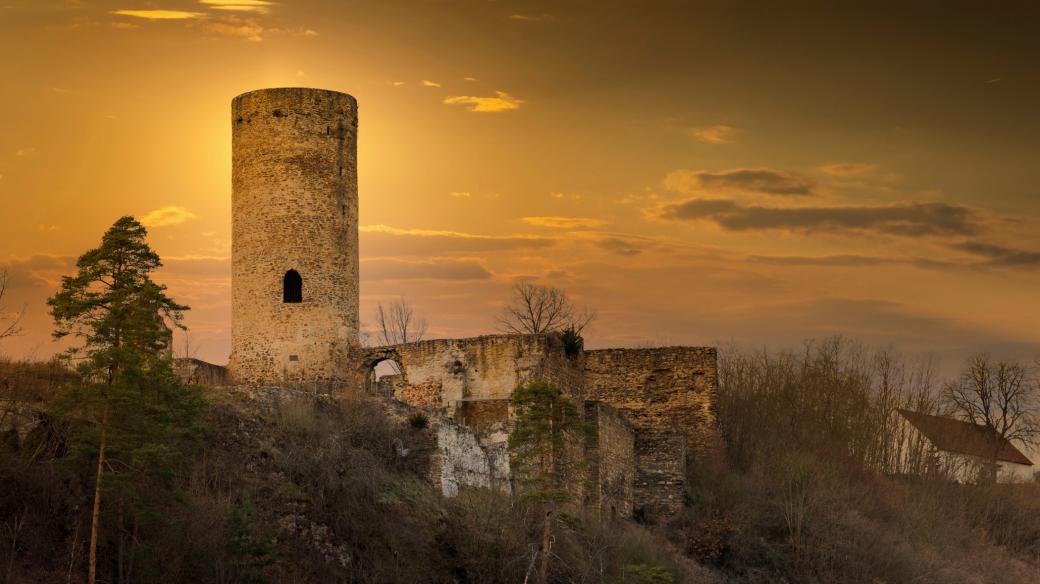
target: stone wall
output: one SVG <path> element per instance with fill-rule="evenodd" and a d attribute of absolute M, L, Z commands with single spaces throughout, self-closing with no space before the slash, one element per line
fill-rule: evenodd
<path fill-rule="evenodd" d="M 689 451 L 696 457 L 706 454 L 719 443 L 715 412 L 717 389 L 717 357 L 715 348 L 695 347 L 670 347 L 650 349 L 612 349 L 588 351 L 585 355 L 585 391 L 588 399 L 602 402 L 620 410 L 635 430 L 636 473 L 634 479 L 633 505 L 635 513 L 663 517 L 675 513 L 682 506 L 686 457 Z"/>
<path fill-rule="evenodd" d="M 356 153 L 358 113 L 356 99 L 346 94 L 314 89 L 282 88 L 253 91 L 234 98 L 232 105 L 232 352 L 229 369 L 236 383 L 258 385 L 346 381 L 353 372 L 349 368 L 349 356 L 358 343 L 358 203 Z M 283 302 L 283 279 L 290 269 L 302 276 L 302 302 Z"/>
<path fill-rule="evenodd" d="M 459 404 L 474 400 L 509 399 L 516 387 L 536 379 L 546 379 L 555 383 L 577 403 L 581 403 L 583 395 L 581 361 L 566 357 L 561 341 L 551 335 L 490 335 L 465 339 L 439 339 L 372 349 L 363 352 L 357 366 L 361 371 L 360 376 L 368 376 L 376 363 L 390 358 L 401 366 L 401 379 L 392 382 L 393 398 L 417 407 L 442 410 L 452 416 Z"/>
<path fill-rule="evenodd" d="M 590 401 L 585 403 L 585 415 L 589 430 L 585 458 L 588 472 L 587 491 L 585 499 L 586 508 L 596 509 L 606 517 L 632 518 L 636 467 L 635 433 L 620 411 L 598 402 Z"/>
<path fill-rule="evenodd" d="M 209 363 L 195 358 L 176 358 L 173 364 L 174 370 L 184 383 L 207 386 L 226 386 L 229 381 L 226 367 Z"/>
<path fill-rule="evenodd" d="M 508 493 L 511 489 L 509 455 L 507 446 L 508 434 L 504 428 L 481 433 L 447 419 L 440 419 L 436 426 L 437 449 L 431 464 L 432 479 L 446 497 L 456 497 L 461 489 L 468 487 L 487 488 Z"/>

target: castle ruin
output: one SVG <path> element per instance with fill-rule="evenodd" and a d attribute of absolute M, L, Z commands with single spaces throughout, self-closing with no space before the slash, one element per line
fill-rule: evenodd
<path fill-rule="evenodd" d="M 368 349 L 359 345 L 357 137 L 358 107 L 354 97 L 333 91 L 299 88 L 276 88 L 248 92 L 233 99 L 232 282 L 232 353 L 227 369 L 191 360 L 178 363 L 182 374 L 195 381 L 253 386 L 315 385 L 329 391 L 361 391 L 428 416 L 437 445 L 429 477 L 448 497 L 469 486 L 510 490 L 507 441 L 512 422 L 511 397 L 515 388 L 536 378 L 551 381 L 578 406 L 591 430 L 581 447 L 584 477 L 574 477 L 572 490 L 585 507 L 619 516 L 668 517 L 682 506 L 687 456 L 707 453 L 717 446 L 714 408 L 717 384 L 716 350 L 709 347 L 587 350 L 570 356 L 556 335 L 491 335 L 474 338 L 432 340 Z M 400 373 L 376 378 L 375 366 L 386 360 L 395 362 Z"/>

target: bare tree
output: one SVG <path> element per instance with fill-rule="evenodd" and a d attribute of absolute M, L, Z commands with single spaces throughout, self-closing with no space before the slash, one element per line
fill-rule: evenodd
<path fill-rule="evenodd" d="M 537 285 L 528 281 L 519 281 L 513 286 L 511 303 L 506 306 L 498 319 L 498 328 L 505 332 L 517 334 L 533 334 L 555 332 L 571 329 L 578 333 L 585 329 L 596 317 L 595 313 L 591 312 L 586 308 L 580 308 L 573 304 L 564 291 L 557 287 Z"/>
<path fill-rule="evenodd" d="M 413 309 L 403 297 L 390 302 L 385 308 L 382 302 L 378 303 L 375 316 L 377 328 L 376 333 L 377 341 L 384 345 L 391 345 L 421 341 L 427 332 L 427 321 L 423 318 L 416 316 Z"/>
<path fill-rule="evenodd" d="M 1040 436 L 1040 385 L 1030 369 L 1018 362 L 994 361 L 988 355 L 980 354 L 970 360 L 968 366 L 957 381 L 946 386 L 946 396 L 958 414 L 969 422 L 989 428 L 993 435 L 993 447 L 989 470 L 991 479 L 995 479 L 997 457 L 1004 442 L 1017 442 L 1022 445 L 1036 445 Z"/>
<path fill-rule="evenodd" d="M 21 331 L 20 323 L 25 313 L 25 307 L 18 311 L 9 314 L 4 303 L 4 299 L 7 294 L 9 278 L 7 269 L 0 269 L 0 340 L 19 334 Z"/>

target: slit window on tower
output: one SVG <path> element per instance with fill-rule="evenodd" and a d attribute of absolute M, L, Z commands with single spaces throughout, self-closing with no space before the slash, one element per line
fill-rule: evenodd
<path fill-rule="evenodd" d="M 302 278 L 296 270 L 288 270 L 284 276 L 283 281 L 283 303 L 298 303 L 302 302 Z"/>

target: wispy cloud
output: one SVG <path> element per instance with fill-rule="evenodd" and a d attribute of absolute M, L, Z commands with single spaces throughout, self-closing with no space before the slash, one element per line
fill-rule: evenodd
<path fill-rule="evenodd" d="M 510 20 L 526 22 L 546 22 L 555 20 L 555 16 L 549 13 L 535 14 L 523 14 L 517 13 L 509 15 Z"/>
<path fill-rule="evenodd" d="M 199 28 L 207 32 L 221 36 L 241 39 L 252 42 L 260 42 L 264 40 L 265 27 L 255 20 L 248 18 L 246 19 L 233 17 L 219 20 L 206 20 L 199 23 Z"/>
<path fill-rule="evenodd" d="M 473 195 L 467 191 L 454 191 L 450 192 L 450 196 L 456 198 L 469 198 Z"/>
<path fill-rule="evenodd" d="M 360 264 L 361 279 L 366 281 L 423 279 L 461 281 L 484 280 L 491 278 L 492 274 L 483 263 L 476 259 L 460 258 L 435 258 L 428 260 L 417 260 L 398 258 L 374 258 L 362 260 Z"/>
<path fill-rule="evenodd" d="M 1040 251 L 1031 251 L 1008 247 L 1000 245 L 976 241 L 968 241 L 951 245 L 951 248 L 985 258 L 987 264 L 995 266 L 1013 267 L 1020 266 L 1040 266 Z"/>
<path fill-rule="evenodd" d="M 690 194 L 707 192 L 748 193 L 757 193 L 782 196 L 795 195 L 810 195 L 814 186 L 812 181 L 804 177 L 784 171 L 766 168 L 736 168 L 717 172 L 685 170 L 677 170 L 670 173 L 664 178 L 664 186 L 670 190 L 681 193 Z"/>
<path fill-rule="evenodd" d="M 197 218 L 195 214 L 185 208 L 177 206 L 166 206 L 149 212 L 142 216 L 140 220 L 142 224 L 148 227 L 160 227 L 180 224 L 192 219 Z"/>
<path fill-rule="evenodd" d="M 492 97 L 470 96 L 453 96 L 444 99 L 443 103 L 450 105 L 467 105 L 470 112 L 500 112 L 518 109 L 524 101 L 513 97 L 507 93 L 500 91 L 496 91 L 496 96 Z"/>
<path fill-rule="evenodd" d="M 714 199 L 692 198 L 684 201 L 667 203 L 648 210 L 649 216 L 672 221 L 708 221 L 730 231 L 781 230 L 800 233 L 823 232 L 869 232 L 910 237 L 963 235 L 972 235 L 983 231 L 986 219 L 980 211 L 965 206 L 930 202 L 912 202 L 894 205 L 818 207 L 782 207 L 743 205 L 730 199 Z"/>
<path fill-rule="evenodd" d="M 644 250 L 644 246 L 640 243 L 632 240 L 615 237 L 607 237 L 597 242 L 598 246 L 607 251 L 622 256 L 632 256 L 641 254 Z"/>
<path fill-rule="evenodd" d="M 604 225 L 604 221 L 592 218 L 576 217 L 552 216 L 531 216 L 522 218 L 523 222 L 531 225 L 559 229 L 593 229 L 598 228 Z"/>
<path fill-rule="evenodd" d="M 431 80 L 423 79 L 425 80 L 421 80 L 421 84 L 426 87 L 437 88 L 441 87 L 441 84 L 437 82 Z"/>
<path fill-rule="evenodd" d="M 395 256 L 406 255 L 426 255 L 466 251 L 470 252 L 534 248 L 540 248 L 552 245 L 557 241 L 553 238 L 531 235 L 486 235 L 444 230 L 409 229 L 379 224 L 362 226 L 358 229 L 363 237 L 368 240 L 373 249 L 377 248 Z"/>
<path fill-rule="evenodd" d="M 199 0 L 199 2 L 213 9 L 219 10 L 241 12 L 267 13 L 275 3 L 264 0 Z"/>
<path fill-rule="evenodd" d="M 725 144 L 733 142 L 737 131 L 734 127 L 726 125 L 715 125 L 710 127 L 698 128 L 691 128 L 690 132 L 693 137 L 700 141 L 712 144 Z"/>
<path fill-rule="evenodd" d="M 162 9 L 146 10 L 121 9 L 109 12 L 116 15 L 126 16 L 150 20 L 177 20 L 196 19 L 204 17 L 205 13 L 189 11 L 173 10 L 160 10 Z"/>
<path fill-rule="evenodd" d="M 13 154 L 18 157 L 24 157 L 33 155 L 36 151 L 36 147 L 24 147 L 17 149 Z"/>
<path fill-rule="evenodd" d="M 406 83 L 403 81 L 396 80 L 398 81 L 394 81 L 390 82 L 392 86 L 396 87 L 400 87 L 405 85 Z"/>
<path fill-rule="evenodd" d="M 868 163 L 846 162 L 838 162 L 824 165 L 820 167 L 821 171 L 829 175 L 842 177 L 873 173 L 877 172 L 879 168 L 878 164 Z"/>

